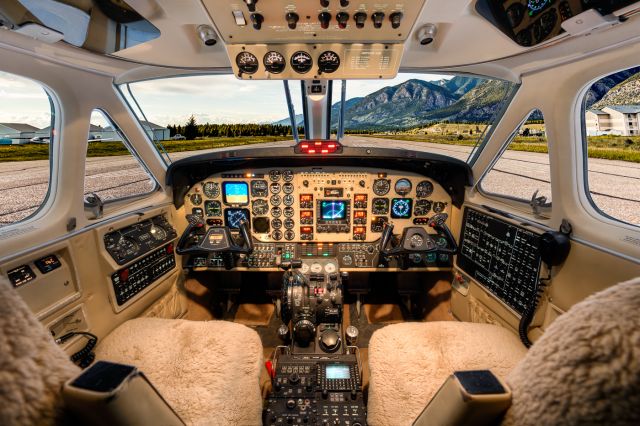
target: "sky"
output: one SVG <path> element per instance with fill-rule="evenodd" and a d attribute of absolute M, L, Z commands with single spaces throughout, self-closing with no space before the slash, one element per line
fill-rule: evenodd
<path fill-rule="evenodd" d="M 184 124 L 190 115 L 195 115 L 197 123 L 261 123 L 278 121 L 288 116 L 282 81 L 240 81 L 231 75 L 212 75 L 164 79 L 132 84 L 131 88 L 149 121 L 162 125 L 175 124 Z M 10 122 L 25 123 L 41 128 L 50 125 L 50 106 L 45 92 L 38 83 L 6 73 L 0 72 L 0 123 Z M 364 96 L 386 86 L 393 86 L 412 78 L 428 80 L 439 80 L 450 76 L 431 74 L 402 74 L 392 80 L 355 80 L 347 82 L 347 98 Z M 290 85 L 296 113 L 302 113 L 299 81 L 291 81 Z M 91 123 L 102 125 L 106 124 L 95 113 Z M 339 99 L 340 83 L 334 89 L 334 103 Z"/>

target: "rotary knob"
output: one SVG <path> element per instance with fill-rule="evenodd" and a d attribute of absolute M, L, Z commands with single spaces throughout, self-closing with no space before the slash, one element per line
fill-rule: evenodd
<path fill-rule="evenodd" d="M 338 334 L 335 330 L 329 329 L 322 332 L 320 339 L 320 345 L 322 349 L 326 352 L 331 353 L 335 352 L 340 346 L 340 338 Z"/>
<path fill-rule="evenodd" d="M 382 25 L 385 15 L 383 12 L 376 12 L 372 14 L 372 19 L 374 24 L 374 28 L 378 29 L 382 27 Z"/>
<path fill-rule="evenodd" d="M 295 29 L 299 20 L 299 15 L 294 12 L 290 12 L 285 15 L 285 16 L 289 29 Z"/>
<path fill-rule="evenodd" d="M 315 325 L 310 321 L 305 319 L 297 322 L 294 327 L 294 336 L 297 343 L 301 346 L 305 347 L 309 345 L 314 339 L 315 335 Z"/>
<path fill-rule="evenodd" d="M 356 23 L 356 27 L 360 29 L 364 28 L 364 24 L 365 24 L 367 18 L 367 14 L 363 12 L 359 12 L 354 15 L 354 18 Z"/>
<path fill-rule="evenodd" d="M 344 12 L 339 12 L 336 16 L 336 20 L 340 29 L 344 29 L 347 27 L 348 21 L 350 17 L 348 13 Z"/>
<path fill-rule="evenodd" d="M 320 22 L 323 29 L 328 29 L 332 16 L 329 12 L 323 12 L 319 14 L 318 18 Z"/>
<path fill-rule="evenodd" d="M 399 28 L 403 17 L 403 13 L 401 12 L 394 12 L 389 16 L 392 26 L 392 28 L 395 29 Z"/>
<path fill-rule="evenodd" d="M 321 7 L 328 7 L 329 5 L 329 0 L 320 0 L 320 3 Z"/>

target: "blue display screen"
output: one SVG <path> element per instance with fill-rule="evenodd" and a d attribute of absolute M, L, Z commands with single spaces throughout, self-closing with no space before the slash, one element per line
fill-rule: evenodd
<path fill-rule="evenodd" d="M 321 201 L 321 220 L 344 220 L 346 217 L 347 210 L 345 201 Z"/>
<path fill-rule="evenodd" d="M 400 198 L 393 198 L 391 205 L 391 218 L 406 219 L 411 217 L 412 209 L 412 199 Z"/>
<path fill-rule="evenodd" d="M 229 204 L 240 205 L 245 205 L 249 203 L 249 188 L 247 183 L 243 182 L 223 182 L 223 195 L 225 203 Z"/>
<path fill-rule="evenodd" d="M 350 379 L 350 370 L 348 365 L 326 365 L 326 379 Z"/>

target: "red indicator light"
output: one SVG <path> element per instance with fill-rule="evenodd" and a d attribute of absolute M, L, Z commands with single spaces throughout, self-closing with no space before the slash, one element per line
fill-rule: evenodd
<path fill-rule="evenodd" d="M 313 228 L 311 227 L 301 227 L 301 233 L 304 234 L 312 234 L 313 232 Z"/>
<path fill-rule="evenodd" d="M 301 194 L 300 196 L 300 200 L 304 202 L 313 201 L 313 195 L 311 194 Z"/>
<path fill-rule="evenodd" d="M 313 216 L 313 212 L 311 211 L 301 211 L 300 215 L 302 219 L 303 218 L 312 218 Z"/>
<path fill-rule="evenodd" d="M 355 201 L 367 201 L 368 198 L 367 194 L 356 194 L 355 197 Z"/>
<path fill-rule="evenodd" d="M 309 154 L 329 154 L 339 152 L 342 150 L 342 146 L 338 143 L 334 141 L 322 141 L 309 141 L 300 143 L 296 148 L 296 153 Z"/>
<path fill-rule="evenodd" d="M 366 227 L 354 227 L 354 234 L 365 234 L 366 232 Z"/>
<path fill-rule="evenodd" d="M 367 212 L 365 211 L 355 211 L 354 213 L 354 217 L 357 218 L 366 218 L 367 214 Z"/>

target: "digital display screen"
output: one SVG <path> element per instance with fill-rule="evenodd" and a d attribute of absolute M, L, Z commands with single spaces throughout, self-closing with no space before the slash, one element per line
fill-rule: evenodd
<path fill-rule="evenodd" d="M 225 209 L 224 214 L 226 227 L 227 226 L 232 229 L 239 229 L 240 222 L 244 219 L 249 223 L 250 215 L 248 209 L 228 208 L 230 209 Z"/>
<path fill-rule="evenodd" d="M 407 219 L 411 217 L 412 209 L 412 204 L 413 200 L 406 198 L 393 198 L 391 205 L 391 217 L 398 219 Z"/>
<path fill-rule="evenodd" d="M 346 217 L 347 209 L 345 201 L 321 201 L 321 207 L 320 212 L 322 220 L 344 220 Z"/>
<path fill-rule="evenodd" d="M 243 182 L 223 182 L 223 194 L 224 200 L 226 204 L 247 205 L 249 202 L 249 188 L 247 183 Z"/>
<path fill-rule="evenodd" d="M 326 379 L 350 379 L 350 370 L 348 365 L 326 365 Z"/>

